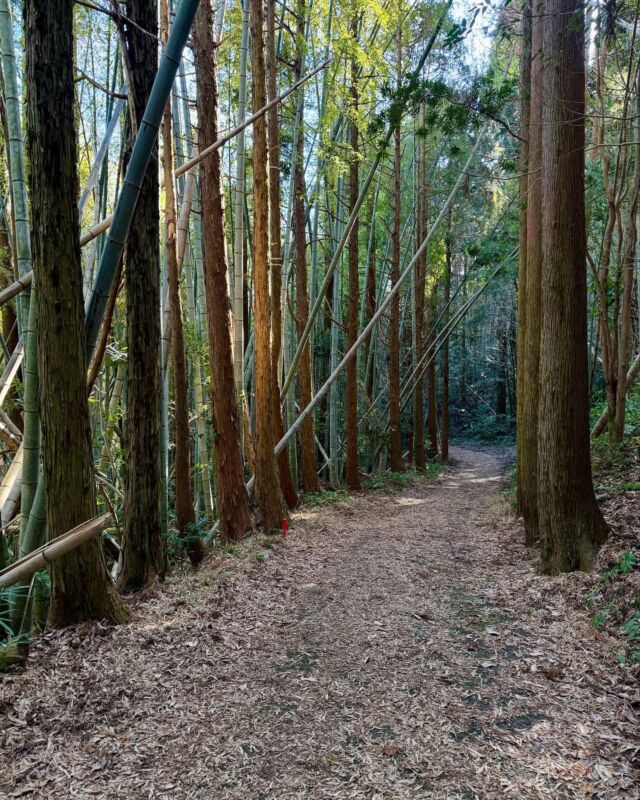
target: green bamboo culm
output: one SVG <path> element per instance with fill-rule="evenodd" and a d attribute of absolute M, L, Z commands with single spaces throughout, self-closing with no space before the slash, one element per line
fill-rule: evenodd
<path fill-rule="evenodd" d="M 8 149 L 15 234 L 14 239 L 15 256 L 19 279 L 32 271 L 31 237 L 28 208 L 23 135 L 21 120 L 21 100 L 18 89 L 13 33 L 13 20 L 10 0 L 0 0 L 0 42 L 9 145 Z M 35 344 L 36 314 L 35 291 L 33 286 L 31 291 L 25 290 L 18 297 L 16 308 L 19 328 L 24 340 L 24 423 L 21 510 L 21 536 L 24 531 L 35 493 L 38 479 L 40 448 L 40 426 L 37 397 L 38 391 L 37 356 Z"/>
<path fill-rule="evenodd" d="M 88 361 L 90 362 L 99 334 L 105 308 L 124 247 L 142 183 L 153 148 L 156 143 L 164 109 L 169 98 L 185 44 L 200 0 L 182 0 L 177 10 L 139 130 L 137 134 L 107 239 L 101 257 L 94 286 L 87 302 L 85 324 L 87 339 Z"/>
<path fill-rule="evenodd" d="M 10 0 L 0 0 L 0 44 L 7 123 L 9 139 L 8 156 L 15 234 L 15 255 L 18 277 L 22 278 L 32 270 L 32 258 L 24 154 L 24 148 L 21 118 L 21 100 L 18 89 L 16 63 L 13 36 L 13 20 Z M 19 297 L 16 308 L 19 330 L 21 334 L 27 321 L 29 310 L 29 291 L 24 291 Z"/>
<path fill-rule="evenodd" d="M 24 549 L 22 539 L 25 533 L 38 484 L 40 461 L 40 423 L 38 401 L 39 382 L 38 375 L 37 342 L 37 308 L 35 288 L 32 287 L 27 326 L 24 332 L 25 355 L 23 363 L 24 387 L 24 411 L 23 420 L 24 424 L 22 446 L 24 451 L 21 478 L 21 509 L 20 532 L 21 539 L 20 548 Z"/>
<path fill-rule="evenodd" d="M 85 324 L 89 364 L 98 338 L 106 305 L 125 243 L 142 182 L 156 141 L 163 112 L 170 95 L 177 70 L 198 5 L 200 0 L 182 0 L 178 8 L 168 41 L 162 57 L 143 119 L 138 131 L 120 195 L 117 202 L 110 231 L 100 261 L 95 283 L 87 302 Z M 20 555 L 25 555 L 43 543 L 46 523 L 44 482 L 40 474 L 29 516 L 20 543 Z M 12 610 L 15 631 L 27 628 L 23 620 L 25 614 L 24 603 L 17 602 Z M 3 7 L 7 9 L 7 0 L 0 0 Z"/>

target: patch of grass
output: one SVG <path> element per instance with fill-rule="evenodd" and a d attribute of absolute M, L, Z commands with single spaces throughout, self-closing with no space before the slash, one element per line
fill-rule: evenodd
<path fill-rule="evenodd" d="M 603 581 L 607 582 L 612 580 L 616 577 L 620 575 L 628 574 L 636 568 L 637 562 L 635 553 L 631 551 L 627 551 L 619 557 L 618 563 L 602 574 Z"/>
<path fill-rule="evenodd" d="M 366 478 L 362 484 L 363 489 L 370 491 L 374 490 L 385 489 L 396 490 L 410 485 L 418 479 L 423 478 L 430 480 L 436 479 L 444 470 L 444 465 L 438 461 L 429 461 L 422 470 L 415 469 L 408 470 L 401 472 L 388 472 L 372 475 Z"/>
<path fill-rule="evenodd" d="M 329 490 L 316 493 L 308 493 L 303 495 L 303 504 L 306 506 L 316 507 L 341 501 L 346 499 L 349 497 L 349 493 L 345 490 L 341 489 Z"/>
<path fill-rule="evenodd" d="M 633 604 L 638 608 L 629 619 L 623 624 L 621 629 L 622 633 L 627 639 L 627 651 L 622 658 L 622 662 L 631 664 L 640 663 L 640 597 L 636 597 Z"/>
<path fill-rule="evenodd" d="M 270 550 L 274 548 L 275 546 L 274 538 L 264 537 L 260 543 L 263 548 Z"/>
<path fill-rule="evenodd" d="M 595 630 L 599 630 L 606 624 L 610 617 L 618 612 L 618 606 L 614 603 L 609 603 L 595 614 L 591 621 L 591 625 Z"/>

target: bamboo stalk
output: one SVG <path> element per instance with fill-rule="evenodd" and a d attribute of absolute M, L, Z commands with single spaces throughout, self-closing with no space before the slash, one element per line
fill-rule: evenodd
<path fill-rule="evenodd" d="M 13 21 L 10 0 L 0 0 L 0 47 L 2 52 L 3 93 L 5 102 L 9 140 L 8 145 L 9 165 L 15 234 L 15 254 L 18 277 L 23 278 L 32 268 L 31 242 L 23 143 L 21 98 L 18 86 L 16 62 L 13 37 Z M 24 298 L 18 305 L 17 312 L 20 333 L 27 321 L 28 307 L 28 298 Z"/>
<path fill-rule="evenodd" d="M 4 305 L 12 299 L 22 291 L 30 287 L 33 279 L 33 271 L 29 271 L 21 278 L 10 284 L 10 285 L 0 292 L 0 306 Z"/>
<path fill-rule="evenodd" d="M 10 358 L 0 379 L 0 408 L 1 408 L 11 387 L 14 378 L 22 362 L 24 355 L 24 350 L 23 341 L 21 337 Z"/>
<path fill-rule="evenodd" d="M 93 537 L 107 528 L 111 518 L 111 514 L 107 513 L 85 522 L 59 536 L 28 554 L 0 572 L 0 589 L 13 585 L 31 577 L 35 572 L 47 566 L 64 555 L 76 549 Z"/>
<path fill-rule="evenodd" d="M 296 433 L 305 417 L 310 414 L 322 398 L 329 390 L 347 364 L 367 337 L 381 316 L 399 291 L 405 279 L 415 267 L 417 260 L 425 251 L 453 201 L 455 195 L 466 179 L 469 168 L 475 157 L 488 127 L 486 122 L 478 135 L 472 150 L 449 195 L 427 235 L 411 260 L 378 308 L 376 312 L 354 344 L 345 354 L 341 361 L 331 374 L 325 383 L 318 391 L 311 402 L 300 414 L 295 422 L 277 444 L 275 449 L 277 454 L 283 448 L 291 437 Z"/>
<path fill-rule="evenodd" d="M 85 323 L 87 334 L 87 349 L 90 357 L 98 338 L 103 316 L 117 268 L 120 261 L 141 187 L 153 149 L 157 140 L 165 106 L 169 98 L 178 67 L 198 6 L 198 0 L 182 0 L 176 12 L 173 24 L 161 58 L 158 70 L 136 139 L 113 217 L 113 222 L 102 253 L 93 289 L 87 300 Z"/>
<path fill-rule="evenodd" d="M 244 337 L 243 303 L 244 253 L 244 223 L 245 167 L 245 141 L 244 128 L 239 132 L 237 141 L 235 186 L 234 191 L 234 270 L 233 293 L 233 346 L 234 368 L 237 401 L 241 409 L 244 396 L 243 369 Z M 238 100 L 238 120 L 241 125 L 245 124 L 246 112 L 246 90 L 249 16 L 248 4 L 250 0 L 242 0 L 242 28 L 241 37 Z"/>
<path fill-rule="evenodd" d="M 348 220 L 328 268 L 305 327 L 303 334 L 299 338 L 297 350 L 293 358 L 282 389 L 281 398 L 284 400 L 291 386 L 293 378 L 303 351 L 323 302 L 334 272 L 340 260 L 352 229 L 386 150 L 397 124 L 396 117 L 401 115 L 403 108 L 398 108 L 379 144 L 375 157 L 363 184 L 358 198 L 352 209 Z M 419 75 L 443 25 L 453 0 L 448 1 L 424 49 L 417 66 L 412 75 Z"/>

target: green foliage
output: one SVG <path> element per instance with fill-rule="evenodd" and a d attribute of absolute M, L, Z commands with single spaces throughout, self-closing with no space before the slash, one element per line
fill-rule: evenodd
<path fill-rule="evenodd" d="M 205 515 L 200 515 L 195 523 L 188 524 L 185 536 L 181 537 L 175 528 L 170 529 L 166 545 L 166 554 L 168 563 L 172 564 L 183 561 L 187 558 L 187 553 L 189 546 L 196 542 L 201 542 L 206 545 L 212 524 L 211 519 Z"/>
<path fill-rule="evenodd" d="M 608 620 L 610 616 L 616 614 L 618 611 L 618 606 L 614 603 L 608 603 L 604 608 L 597 612 L 591 621 L 591 624 L 594 629 L 598 630 L 602 628 Z"/>
<path fill-rule="evenodd" d="M 403 472 L 387 472 L 370 476 L 363 482 L 363 488 L 367 490 L 376 490 L 383 489 L 394 491 L 410 485 L 417 480 L 426 478 L 429 480 L 434 480 L 442 473 L 444 466 L 440 461 L 429 461 L 423 470 L 407 470 Z"/>
<path fill-rule="evenodd" d="M 340 489 L 335 490 L 329 490 L 316 493 L 306 493 L 302 495 L 302 500 L 304 505 L 312 507 L 316 507 L 330 504 L 348 499 L 349 494 L 346 490 Z"/>
<path fill-rule="evenodd" d="M 621 632 L 627 639 L 627 651 L 621 658 L 622 663 L 627 663 L 634 664 L 640 662 L 640 608 L 633 613 L 633 615 L 621 626 Z M 634 603 L 636 607 L 640 606 L 640 597 L 636 597 Z"/>
<path fill-rule="evenodd" d="M 484 406 L 473 410 L 456 415 L 455 438 L 461 441 L 468 441 L 480 444 L 512 446 L 515 442 L 515 418 L 511 415 L 497 415 L 491 412 Z"/>
<path fill-rule="evenodd" d="M 620 575 L 628 574 L 636 568 L 636 555 L 631 551 L 627 551 L 620 556 L 617 564 L 602 574 L 603 582 L 611 581 L 615 578 Z"/>

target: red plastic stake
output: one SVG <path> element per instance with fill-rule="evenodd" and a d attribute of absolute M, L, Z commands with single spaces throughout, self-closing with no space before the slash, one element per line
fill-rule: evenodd
<path fill-rule="evenodd" d="M 286 538 L 287 532 L 287 526 L 288 522 L 286 518 L 282 520 L 282 532 L 283 538 Z"/>

